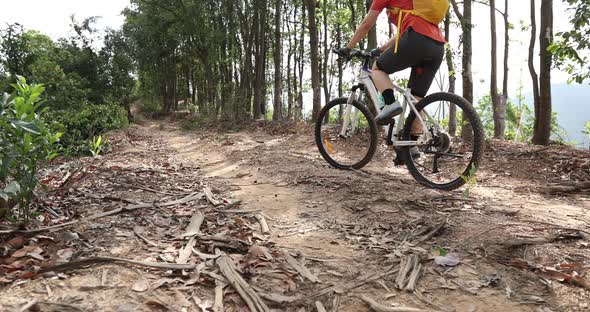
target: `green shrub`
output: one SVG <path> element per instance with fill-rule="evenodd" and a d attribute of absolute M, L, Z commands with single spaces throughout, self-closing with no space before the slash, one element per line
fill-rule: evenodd
<path fill-rule="evenodd" d="M 18 220 L 28 222 L 30 211 L 29 207 L 38 181 L 35 176 L 39 165 L 44 161 L 49 160 L 56 156 L 56 144 L 59 140 L 61 133 L 52 132 L 38 112 L 42 102 L 40 97 L 44 90 L 43 85 L 27 85 L 25 78 L 19 77 L 17 83 L 13 85 L 14 91 L 10 96 L 5 95 L 0 100 L 0 203 L 6 204 L 12 200 L 18 205 Z"/>
<path fill-rule="evenodd" d="M 80 155 L 89 154 L 88 146 L 93 138 L 107 131 L 124 127 L 128 125 L 127 111 L 121 106 L 115 104 L 95 105 L 86 104 L 81 110 L 68 110 L 48 112 L 48 117 L 52 122 L 52 129 L 65 133 L 60 142 L 60 144 L 65 153 L 69 155 Z"/>

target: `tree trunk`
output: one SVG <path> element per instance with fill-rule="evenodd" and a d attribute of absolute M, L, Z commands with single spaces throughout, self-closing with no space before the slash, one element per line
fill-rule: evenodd
<path fill-rule="evenodd" d="M 328 79 L 328 62 L 329 58 L 328 41 L 328 22 L 327 15 L 328 17 L 327 7 L 327 3 L 329 2 L 324 0 L 322 5 L 323 25 L 323 54 L 322 77 L 322 85 L 324 92 L 324 98 L 325 102 L 329 101 L 330 97 L 330 93 Z"/>
<path fill-rule="evenodd" d="M 504 50 L 504 65 L 503 86 L 502 95 L 506 104 L 508 96 L 508 82 L 509 70 L 508 66 L 509 52 L 509 45 L 510 41 L 509 34 L 510 26 L 508 16 L 509 18 L 508 9 L 509 9 L 508 0 L 505 0 L 505 11 L 503 16 L 504 18 L 505 41 Z"/>
<path fill-rule="evenodd" d="M 261 11 L 265 9 L 261 7 L 261 0 L 255 0 L 253 17 L 253 25 L 254 33 L 253 31 L 254 41 L 254 55 L 255 53 L 254 62 L 255 62 L 254 69 L 255 77 L 253 83 L 254 90 L 253 109 L 254 112 L 253 117 L 254 119 L 258 119 L 262 116 L 260 103 L 261 97 L 261 91 L 259 80 L 261 71 L 263 67 L 262 54 L 265 53 L 261 51 L 262 43 L 264 36 L 262 32 L 262 22 L 258 21 L 262 19 L 258 15 L 265 15 Z"/>
<path fill-rule="evenodd" d="M 369 50 L 373 49 L 377 47 L 377 34 L 376 23 L 371 29 L 368 34 L 368 45 L 367 49 Z M 370 9 L 371 5 L 373 1 L 371 0 L 366 0 L 365 2 L 367 13 Z"/>
<path fill-rule="evenodd" d="M 287 75 L 286 79 L 287 85 L 287 119 L 291 120 L 292 116 L 293 100 L 292 75 L 291 73 L 292 71 L 291 67 L 292 63 L 292 58 L 294 54 L 294 45 L 292 41 L 292 36 L 289 18 L 290 18 L 290 14 L 288 14 L 284 20 L 288 35 L 288 45 L 289 47 L 287 57 Z M 286 3 L 286 7 L 290 4 Z M 296 13 L 296 5 L 294 10 Z M 287 10 L 284 11 L 287 12 Z"/>
<path fill-rule="evenodd" d="M 276 121 L 282 119 L 282 103 L 281 99 L 282 95 L 282 76 L 281 72 L 282 68 L 282 55 L 281 32 L 281 0 L 276 0 L 275 11 L 275 39 L 274 37 L 275 45 L 274 65 L 275 67 L 274 95 L 273 114 L 273 120 Z"/>
<path fill-rule="evenodd" d="M 472 0 L 465 0 L 463 4 L 463 14 L 460 13 L 456 0 L 451 0 L 454 10 L 460 21 L 463 34 L 462 39 L 463 48 L 462 63 L 463 96 L 468 102 L 473 103 L 473 86 L 472 63 Z M 465 122 L 466 118 L 461 118 L 464 122 L 462 125 L 462 139 L 470 143 L 473 139 L 473 132 L 471 124 Z"/>
<path fill-rule="evenodd" d="M 318 33 L 315 8 L 315 0 L 304 0 L 308 10 L 308 21 L 310 44 L 311 66 L 311 73 L 313 96 L 312 122 L 316 122 L 321 106 L 321 97 L 320 74 L 319 70 L 318 47 Z"/>
<path fill-rule="evenodd" d="M 344 63 L 342 59 L 338 59 L 338 65 L 337 63 L 338 69 L 338 98 L 342 97 L 343 95 L 343 67 Z M 342 26 L 339 22 L 336 25 L 337 47 L 341 47 L 343 46 L 342 37 Z M 337 9 L 340 9 L 340 2 L 339 0 L 336 4 Z"/>
<path fill-rule="evenodd" d="M 540 105 L 539 84 L 538 77 L 534 64 L 534 53 L 536 41 L 536 8 L 535 0 L 530 0 L 531 8 L 530 6 L 531 22 L 531 35 L 529 47 L 528 60 L 528 65 L 533 84 L 533 95 L 535 111 L 535 118 L 538 119 L 538 108 Z"/>
<path fill-rule="evenodd" d="M 449 43 L 446 50 L 446 61 L 448 69 L 449 75 L 448 79 L 449 81 L 449 87 L 448 92 L 455 93 L 455 87 L 456 83 L 455 70 L 453 60 L 452 48 Z M 450 102 L 449 109 L 449 134 L 452 136 L 456 136 L 457 124 L 456 112 L 457 113 L 456 105 Z M 450 12 L 447 12 L 446 17 L 444 22 L 445 38 L 446 41 L 449 42 L 450 38 L 450 27 L 451 17 Z"/>
<path fill-rule="evenodd" d="M 495 0 L 490 0 L 489 9 L 490 7 L 491 53 L 491 67 L 490 88 L 490 92 L 492 104 L 494 125 L 494 137 L 498 139 L 504 139 L 505 121 L 505 110 L 501 107 L 498 94 L 497 81 L 498 66 L 497 65 L 497 47 L 496 24 L 496 9 Z"/>
<path fill-rule="evenodd" d="M 550 140 L 552 121 L 551 75 L 552 55 L 547 49 L 553 41 L 553 0 L 541 0 L 541 6 L 540 45 L 540 94 L 539 92 L 540 100 L 539 105 L 535 107 L 535 121 L 534 128 L 533 143 L 539 145 L 548 145 Z"/>

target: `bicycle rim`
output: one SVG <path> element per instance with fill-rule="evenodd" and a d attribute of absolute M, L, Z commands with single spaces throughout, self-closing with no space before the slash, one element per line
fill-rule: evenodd
<path fill-rule="evenodd" d="M 427 132 L 433 137 L 426 145 L 405 149 L 407 167 L 417 181 L 429 187 L 444 190 L 450 190 L 455 189 L 467 183 L 475 184 L 475 173 L 478 168 L 483 151 L 483 133 L 481 123 L 471 104 L 462 98 L 448 93 L 436 93 L 422 100 L 417 106 L 426 125 L 426 129 L 420 126 L 415 115 L 411 114 L 406 123 L 403 136 L 407 139 L 415 139 Z M 426 113 L 430 115 L 432 119 L 426 117 Z"/>
<path fill-rule="evenodd" d="M 347 99 L 343 98 L 332 101 L 325 106 L 320 113 L 318 121 L 316 125 L 316 142 L 323 157 L 333 166 L 340 169 L 359 169 L 366 165 L 371 159 L 376 149 L 376 128 L 372 116 L 364 106 L 357 102 L 350 104 L 347 103 Z"/>

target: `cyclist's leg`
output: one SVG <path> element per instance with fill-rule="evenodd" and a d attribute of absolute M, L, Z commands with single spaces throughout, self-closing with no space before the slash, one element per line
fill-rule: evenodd
<path fill-rule="evenodd" d="M 388 89 L 393 89 L 393 84 L 389 76 L 394 73 L 406 69 L 416 64 L 421 60 L 415 57 L 416 53 L 412 46 L 413 31 L 410 27 L 400 39 L 398 46 L 398 51 L 396 54 L 393 46 L 392 46 L 382 53 L 373 66 L 373 72 L 372 77 L 376 87 L 380 93 Z"/>
<path fill-rule="evenodd" d="M 388 124 L 392 118 L 402 112 L 402 108 L 399 102 L 396 101 L 393 84 L 388 76 L 393 73 L 410 67 L 418 63 L 422 59 L 416 56 L 419 54 L 415 49 L 415 42 L 416 35 L 410 27 L 400 40 L 397 53 L 394 50 L 393 46 L 386 50 L 377 60 L 374 67 L 373 79 L 378 90 L 381 92 L 385 106 L 381 112 L 376 116 L 375 121 L 379 124 Z"/>
<path fill-rule="evenodd" d="M 425 38 L 432 42 L 425 41 L 423 43 L 429 52 L 427 57 L 417 66 L 412 67 L 412 71 L 408 85 L 408 86 L 412 91 L 413 96 L 419 100 L 425 97 L 443 60 L 444 50 L 444 45 L 433 40 Z M 422 125 L 418 119 L 415 119 L 411 128 L 411 134 L 417 136 L 421 135 L 423 132 Z M 421 113 L 422 119 L 425 115 Z"/>

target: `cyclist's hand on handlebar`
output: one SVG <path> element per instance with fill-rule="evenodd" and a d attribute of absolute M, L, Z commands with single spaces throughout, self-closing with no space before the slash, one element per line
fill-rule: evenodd
<path fill-rule="evenodd" d="M 342 48 L 334 49 L 333 52 L 338 55 L 338 56 L 342 58 L 346 58 L 350 57 L 350 56 L 352 49 L 345 47 Z"/>

